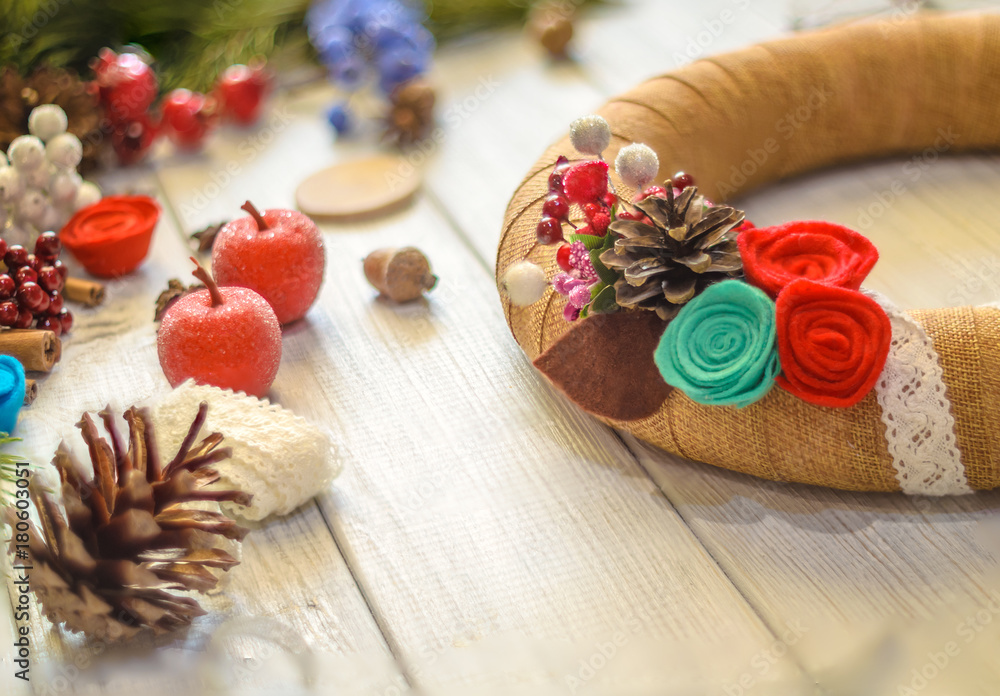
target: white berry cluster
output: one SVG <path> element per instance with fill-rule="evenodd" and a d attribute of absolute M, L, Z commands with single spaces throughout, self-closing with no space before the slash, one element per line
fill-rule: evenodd
<path fill-rule="evenodd" d="M 82 144 L 76 136 L 67 132 L 67 115 L 58 105 L 46 104 L 32 110 L 28 122 L 30 134 L 17 137 L 10 143 L 6 155 L 0 154 L 0 229 L 8 243 L 31 244 L 35 236 L 44 231 L 58 231 L 75 211 L 100 200 L 101 192 L 95 184 L 82 180 L 76 169 L 82 159 Z"/>

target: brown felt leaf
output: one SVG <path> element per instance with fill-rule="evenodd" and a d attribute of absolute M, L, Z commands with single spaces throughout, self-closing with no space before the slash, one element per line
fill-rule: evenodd
<path fill-rule="evenodd" d="M 672 389 L 663 380 L 653 360 L 653 353 L 667 324 L 652 311 L 633 311 L 608 314 L 595 314 L 579 322 L 558 341 L 534 361 L 534 365 L 577 405 L 595 415 L 625 421 L 642 419 L 656 412 Z"/>

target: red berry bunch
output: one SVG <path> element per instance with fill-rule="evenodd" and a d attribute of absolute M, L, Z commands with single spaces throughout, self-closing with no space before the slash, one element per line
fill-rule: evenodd
<path fill-rule="evenodd" d="M 141 159 L 151 146 L 158 133 L 159 125 L 150 113 L 150 108 L 156 99 L 159 89 L 157 78 L 150 65 L 148 56 L 137 52 L 117 53 L 109 48 L 101 48 L 98 57 L 90 62 L 95 75 L 93 84 L 96 88 L 107 119 L 107 126 L 110 130 L 112 145 L 122 164 L 131 164 Z"/>
<path fill-rule="evenodd" d="M 25 329 L 34 324 L 36 328 L 53 331 L 58 335 L 70 331 L 73 323 L 72 314 L 63 307 L 62 290 L 69 271 L 58 258 L 62 245 L 55 232 L 45 232 L 37 238 L 33 254 L 20 245 L 9 246 L 0 238 L 0 252 L 7 270 L 0 275 L 0 326 Z"/>
<path fill-rule="evenodd" d="M 563 241 L 562 223 L 569 222 L 571 204 L 579 205 L 588 224 L 584 227 L 577 229 L 575 233 L 604 236 L 611 221 L 611 211 L 618 198 L 608 190 L 608 166 L 603 160 L 593 160 L 571 165 L 565 156 L 560 156 L 548 179 L 549 193 L 543 204 L 542 217 L 536 229 L 538 242 L 545 245 Z"/>
<path fill-rule="evenodd" d="M 612 220 L 612 211 L 617 201 L 617 196 L 609 191 L 608 164 L 602 160 L 593 160 L 571 165 L 566 157 L 559 157 L 548 180 L 549 193 L 543 204 L 542 217 L 536 230 L 538 243 L 546 245 L 563 241 L 562 223 L 568 223 L 571 205 L 579 206 L 587 222 L 585 226 L 575 229 L 575 233 L 604 236 Z M 570 246 L 564 243 L 557 253 L 557 263 L 563 270 L 570 271 Z"/>
<path fill-rule="evenodd" d="M 270 75 L 261 63 L 250 66 L 232 65 L 219 78 L 214 95 L 207 95 L 185 89 L 176 89 L 168 93 L 159 105 L 159 113 L 155 103 L 159 94 L 159 83 L 150 63 L 152 58 L 141 50 L 119 53 L 104 47 L 90 63 L 96 77 L 93 83 L 104 109 L 112 145 L 121 164 L 131 164 L 143 158 L 159 135 L 166 135 L 178 148 L 190 150 L 200 148 L 222 115 L 241 125 L 248 125 L 257 120 L 264 99 L 270 89 Z"/>

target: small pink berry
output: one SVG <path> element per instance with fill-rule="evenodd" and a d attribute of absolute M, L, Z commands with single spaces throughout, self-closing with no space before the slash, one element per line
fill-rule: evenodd
<path fill-rule="evenodd" d="M 568 297 L 569 303 L 578 308 L 583 308 L 586 304 L 590 302 L 591 296 L 589 285 L 579 285 L 570 292 Z"/>

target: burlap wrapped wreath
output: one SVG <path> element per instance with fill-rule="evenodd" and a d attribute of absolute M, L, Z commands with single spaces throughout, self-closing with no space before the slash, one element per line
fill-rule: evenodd
<path fill-rule="evenodd" d="M 502 279 L 514 263 L 529 260 L 549 272 L 556 269 L 556 247 L 538 244 L 536 230 L 551 173 L 559 155 L 581 160 L 567 136 L 547 150 L 514 193 L 504 221 L 496 265 L 501 301 L 513 335 L 534 364 L 574 401 L 609 424 L 680 456 L 769 479 L 800 482 L 851 490 L 946 494 L 1000 487 L 1000 309 L 967 307 L 913 311 L 893 317 L 893 341 L 907 325 L 929 340 L 913 349 L 928 371 L 937 370 L 937 421 L 917 409 L 897 423 L 875 390 L 848 408 L 821 407 L 776 387 L 746 408 L 702 405 L 665 384 L 651 358 L 665 326 L 654 312 L 634 311 L 592 315 L 571 323 L 563 318 L 566 299 L 549 287 L 539 301 L 524 307 L 512 304 Z M 941 147 L 943 138 L 954 152 L 1000 147 L 1000 16 L 960 15 L 865 23 L 804 34 L 699 61 L 649 81 L 607 103 L 597 112 L 611 125 L 612 139 L 605 156 L 610 162 L 624 145 L 646 143 L 660 156 L 659 182 L 681 166 L 695 176 L 702 195 L 722 201 L 751 188 L 826 166 Z M 932 440 L 926 447 L 906 450 L 906 440 Z M 612 180 L 623 197 L 628 190 L 612 173 Z M 896 364 L 896 380 L 908 365 Z M 924 389 L 918 374 L 910 382 Z"/>

